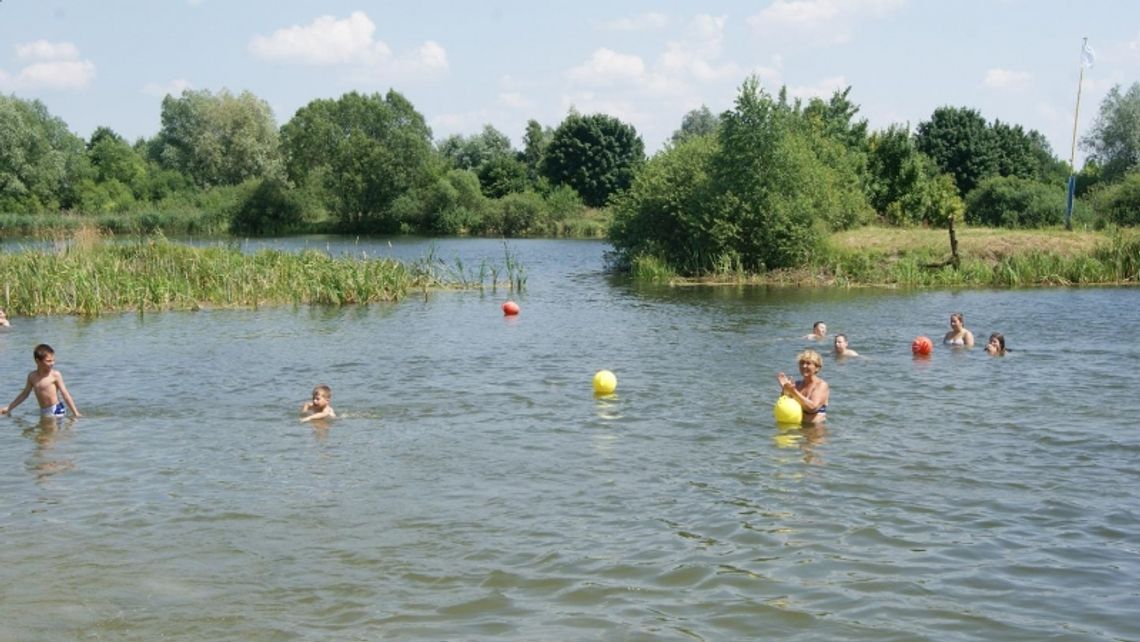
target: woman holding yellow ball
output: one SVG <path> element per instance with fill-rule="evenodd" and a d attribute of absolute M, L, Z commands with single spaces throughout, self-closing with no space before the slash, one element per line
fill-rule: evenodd
<path fill-rule="evenodd" d="M 783 394 L 796 401 L 802 408 L 804 422 L 813 423 L 823 421 L 826 417 L 827 406 L 829 398 L 829 384 L 817 375 L 823 366 L 821 355 L 813 350 L 805 350 L 797 355 L 798 366 L 802 377 L 801 381 L 794 381 L 783 372 L 778 373 L 777 380 L 781 387 Z"/>

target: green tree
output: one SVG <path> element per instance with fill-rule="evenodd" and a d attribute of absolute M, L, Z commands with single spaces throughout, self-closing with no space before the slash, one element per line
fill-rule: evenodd
<path fill-rule="evenodd" d="M 613 203 L 613 220 L 609 232 L 609 238 L 624 261 L 628 262 L 640 255 L 658 257 L 681 272 L 695 274 L 707 269 L 730 248 L 731 230 L 717 218 L 709 203 L 712 187 L 709 172 L 713 156 L 718 150 L 717 138 L 711 135 L 686 137 L 653 156 L 638 173 L 630 189 L 616 196 Z"/>
<path fill-rule="evenodd" d="M 907 125 L 890 125 L 887 130 L 872 133 L 868 140 L 868 170 L 866 184 L 867 198 L 872 208 L 889 222 L 898 225 L 916 224 L 926 220 L 930 209 L 929 194 L 930 183 L 938 174 L 937 169 L 931 159 L 919 151 Z"/>
<path fill-rule="evenodd" d="M 930 120 L 921 122 L 917 128 L 916 142 L 918 149 L 932 158 L 940 171 L 952 175 L 961 196 L 968 193 L 984 178 L 997 172 L 992 133 L 980 113 L 970 108 L 939 107 L 934 111 Z"/>
<path fill-rule="evenodd" d="M 989 126 L 993 142 L 995 170 L 998 175 L 1005 177 L 1013 177 L 1064 184 L 1068 173 L 1067 164 L 1055 157 L 1051 147 L 1044 135 L 1035 130 L 1026 131 L 1021 125 L 1012 125 L 996 120 Z"/>
<path fill-rule="evenodd" d="M 207 90 L 185 90 L 179 99 L 168 94 L 162 101 L 161 114 L 162 125 L 152 148 L 156 160 L 163 168 L 176 170 L 187 175 L 200 187 L 238 184 L 248 179 L 281 177 L 282 165 L 277 127 L 271 110 L 266 102 L 247 91 L 235 96 L 224 89 L 216 95 Z"/>
<path fill-rule="evenodd" d="M 753 76 L 743 83 L 733 110 L 723 114 L 716 138 L 697 136 L 673 146 L 651 159 L 628 192 L 615 198 L 611 239 L 621 258 L 631 260 L 640 254 L 657 256 L 682 273 L 695 274 L 709 270 L 732 269 L 762 270 L 803 265 L 817 248 L 824 231 L 852 224 L 871 214 L 856 170 L 861 160 L 837 140 L 828 137 L 795 105 L 788 103 L 785 91 L 776 100 L 760 89 L 758 80 Z"/>
<path fill-rule="evenodd" d="M 288 175 L 297 185 L 318 186 L 330 210 L 350 227 L 374 228 L 383 223 L 385 212 L 398 197 L 428 187 L 443 171 L 434 158 L 430 131 L 423 118 L 401 94 L 391 90 L 385 95 L 350 92 L 335 100 L 325 99 L 314 100 L 302 108 L 282 128 L 281 135 Z"/>
<path fill-rule="evenodd" d="M 77 201 L 77 190 L 81 182 L 90 176 L 90 168 L 85 155 L 83 140 L 71 132 L 62 120 L 51 115 L 43 104 L 37 100 L 30 101 L 11 96 L 0 95 L 0 212 L 40 212 L 73 207 Z"/>
<path fill-rule="evenodd" d="M 146 192 L 147 166 L 145 158 L 139 155 L 137 151 L 120 136 L 108 127 L 98 127 L 87 144 L 87 154 L 95 174 L 95 181 L 100 182 L 108 182 L 114 180 L 128 187 L 136 198 L 143 198 Z"/>
<path fill-rule="evenodd" d="M 702 104 L 701 108 L 691 110 L 683 116 L 680 128 L 671 135 L 671 142 L 675 144 L 694 136 L 714 135 L 719 127 L 719 118 L 711 112 L 707 106 Z"/>
<path fill-rule="evenodd" d="M 508 137 L 488 123 L 483 129 L 481 133 L 467 137 L 456 134 L 445 138 L 438 146 L 439 152 L 457 169 L 464 169 L 478 172 L 483 165 L 491 161 L 506 157 L 514 157 L 515 153 Z"/>
<path fill-rule="evenodd" d="M 1123 93 L 1119 84 L 1111 88 L 1102 102 L 1091 132 L 1082 139 L 1082 148 L 1090 152 L 1090 160 L 1100 166 L 1102 179 L 1108 182 L 1116 181 L 1140 166 L 1140 83 L 1134 83 Z"/>
<path fill-rule="evenodd" d="M 723 115 L 719 138 L 720 150 L 712 161 L 712 180 L 718 193 L 712 203 L 721 224 L 720 234 L 729 237 L 731 250 L 743 268 L 757 270 L 796 266 L 805 263 L 816 249 L 824 229 L 862 218 L 869 210 L 852 163 L 844 154 L 846 148 L 840 143 L 822 136 L 787 100 L 784 90 L 777 101 L 760 89 L 758 80 L 754 76 L 743 83 L 734 110 Z"/>
<path fill-rule="evenodd" d="M 572 112 L 556 129 L 544 155 L 542 170 L 544 175 L 554 184 L 568 184 L 578 192 L 587 206 L 600 207 L 615 193 L 628 188 L 636 171 L 644 162 L 644 143 L 633 127 L 611 116 L 600 114 L 584 116 Z"/>
<path fill-rule="evenodd" d="M 526 167 L 528 180 L 532 185 L 537 184 L 541 175 L 541 168 L 546 149 L 553 136 L 553 130 L 549 127 L 543 127 L 538 121 L 531 119 L 527 123 L 523 139 L 523 149 L 521 153 L 522 160 Z"/>
<path fill-rule="evenodd" d="M 479 168 L 477 173 L 483 194 L 491 198 L 501 198 L 507 194 L 526 191 L 528 186 L 527 169 L 524 163 L 514 156 L 498 156 L 483 163 Z"/>
<path fill-rule="evenodd" d="M 851 150 L 862 151 L 867 148 L 868 124 L 865 119 L 855 120 L 860 108 L 848 98 L 851 91 L 850 86 L 841 91 L 835 91 L 827 102 L 819 98 L 812 98 L 803 110 L 803 116 L 815 125 L 825 137 L 840 142 Z"/>
<path fill-rule="evenodd" d="M 952 265 L 956 270 L 960 265 L 960 257 L 958 251 L 958 240 L 956 234 L 956 224 L 962 220 L 965 212 L 965 205 L 959 194 L 954 178 L 948 174 L 941 174 L 928 185 L 929 205 L 928 220 L 935 226 L 946 226 L 948 233 L 951 255 L 946 264 Z"/>

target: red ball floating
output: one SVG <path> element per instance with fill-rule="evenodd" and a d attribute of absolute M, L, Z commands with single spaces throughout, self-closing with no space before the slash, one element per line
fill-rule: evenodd
<path fill-rule="evenodd" d="M 508 300 L 502 304 L 502 308 L 504 316 L 513 316 L 519 314 L 520 310 L 518 304 L 513 301 Z"/>
<path fill-rule="evenodd" d="M 924 336 L 920 336 L 915 338 L 911 345 L 912 353 L 917 356 L 930 356 L 933 348 L 933 341 L 928 337 Z"/>

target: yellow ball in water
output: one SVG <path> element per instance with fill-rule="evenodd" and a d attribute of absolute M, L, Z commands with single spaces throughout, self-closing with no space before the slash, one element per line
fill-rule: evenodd
<path fill-rule="evenodd" d="M 802 422 L 803 414 L 802 408 L 798 402 L 792 398 L 786 395 L 781 395 L 774 406 L 774 416 L 777 423 L 786 424 L 798 424 Z"/>
<path fill-rule="evenodd" d="M 593 382 L 593 387 L 596 395 L 607 395 L 611 394 L 615 391 L 617 382 L 616 377 L 610 370 L 600 370 L 594 375 Z"/>

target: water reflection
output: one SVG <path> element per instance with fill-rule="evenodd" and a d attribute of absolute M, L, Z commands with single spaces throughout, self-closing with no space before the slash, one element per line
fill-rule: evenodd
<path fill-rule="evenodd" d="M 799 448 L 803 454 L 803 463 L 818 465 L 825 463 L 816 448 L 826 443 L 827 431 L 827 423 L 797 425 L 793 424 L 778 424 L 776 426 L 776 433 L 773 437 L 773 442 L 778 449 L 786 449 Z"/>
<path fill-rule="evenodd" d="M 34 443 L 35 447 L 27 461 L 28 468 L 37 482 L 43 481 L 57 474 L 75 469 L 74 460 L 69 457 L 55 457 L 52 453 L 60 439 L 69 439 L 73 434 L 73 427 L 76 421 L 75 417 L 59 418 L 45 415 L 37 422 L 30 422 L 21 418 L 13 418 L 21 430 L 21 435 Z"/>

